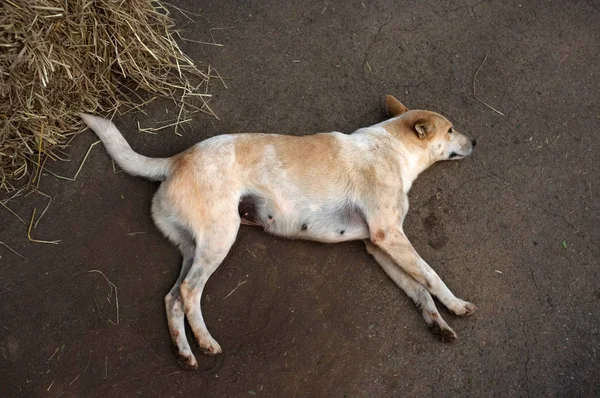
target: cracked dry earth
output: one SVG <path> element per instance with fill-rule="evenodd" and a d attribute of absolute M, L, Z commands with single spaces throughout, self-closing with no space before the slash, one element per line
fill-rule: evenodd
<path fill-rule="evenodd" d="M 135 149 L 150 156 L 172 155 L 197 141 L 224 132 L 264 131 L 293 134 L 335 130 L 346 132 L 383 120 L 383 95 L 394 94 L 409 107 L 436 110 L 446 115 L 461 131 L 476 137 L 479 143 L 472 158 L 435 165 L 418 179 L 410 194 L 411 208 L 404 226 L 415 247 L 457 295 L 478 304 L 479 310 L 472 318 L 460 319 L 440 310 L 460 338 L 450 345 L 432 337 L 410 300 L 390 281 L 358 242 L 332 245 L 278 239 L 244 226 L 232 251 L 208 283 L 202 306 L 209 329 L 225 350 L 218 358 L 199 355 L 199 371 L 182 372 L 172 354 L 162 300 L 179 273 L 180 254 L 153 227 L 148 210 L 155 183 L 115 173 L 102 146 L 94 147 L 76 182 L 57 181 L 46 175 L 40 188 L 53 197 L 52 206 L 32 234 L 39 239 L 61 239 L 57 246 L 27 242 L 27 227 L 1 207 L 0 240 L 27 258 L 26 262 L 0 245 L 0 389 L 3 396 L 200 396 L 335 397 L 412 396 L 596 396 L 600 395 L 599 175 L 599 6 L 596 1 L 462 2 L 330 1 L 226 1 L 205 3 L 195 24 L 176 14 L 189 39 L 222 43 L 222 47 L 184 42 L 185 51 L 196 61 L 210 61 L 226 79 L 227 90 L 216 80 L 211 104 L 221 120 L 198 116 L 182 138 L 167 132 L 152 136 L 135 132 L 135 121 L 147 125 L 171 118 L 162 104 L 153 104 L 147 115 L 137 114 L 116 121 Z M 70 163 L 51 164 L 52 170 L 71 176 L 95 137 L 87 132 L 74 140 Z M 45 207 L 45 198 L 34 195 L 10 203 L 11 209 L 28 221 L 33 207 Z M 101 270 L 118 289 L 119 318 L 105 278 L 88 270 Z M 473 75 L 481 65 L 476 81 L 477 97 L 502 112 L 503 117 L 473 98 Z M 179 7 L 198 12 L 197 1 L 177 1 Z"/>

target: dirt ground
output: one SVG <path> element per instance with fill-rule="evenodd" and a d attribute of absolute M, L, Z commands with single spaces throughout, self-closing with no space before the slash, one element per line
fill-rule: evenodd
<path fill-rule="evenodd" d="M 348 133 L 383 119 L 383 95 L 394 94 L 408 106 L 439 111 L 480 142 L 471 158 L 436 165 L 421 176 L 412 188 L 406 230 L 416 248 L 457 295 L 478 304 L 479 313 L 463 320 L 441 311 L 460 337 L 453 345 L 437 341 L 429 332 L 413 304 L 383 273 L 358 242 L 330 245 L 278 239 L 244 226 L 232 252 L 208 283 L 202 304 L 208 327 L 225 351 L 217 358 L 198 355 L 200 370 L 184 373 L 172 355 L 162 300 L 179 273 L 180 255 L 153 226 L 148 207 L 157 184 L 113 172 L 111 162 L 101 145 L 95 146 L 75 183 L 44 176 L 41 189 L 52 197 L 52 205 L 32 234 L 35 239 L 61 240 L 58 245 L 29 243 L 26 226 L 2 207 L 0 240 L 27 258 L 23 260 L 0 244 L 0 390 L 3 396 L 176 396 L 190 394 L 207 397 L 542 396 L 600 396 L 600 245 L 600 190 L 599 35 L 600 7 L 596 1 L 479 1 L 445 2 L 349 1 L 238 1 L 207 2 L 194 24 L 177 15 L 188 38 L 225 44 L 221 47 L 186 42 L 184 48 L 195 61 L 209 61 L 226 79 L 227 89 L 215 79 L 212 105 L 220 120 L 199 116 L 181 138 L 167 131 L 154 136 L 136 132 L 135 121 L 147 125 L 174 117 L 157 103 L 146 116 L 138 113 L 117 121 L 134 148 L 151 156 L 174 154 L 195 142 L 220 133 L 258 131 L 297 134 L 336 130 Z M 48 166 L 62 175 L 73 175 L 94 137 L 89 131 L 74 140 L 70 162 Z M 10 207 L 28 223 L 34 206 L 41 212 L 47 199 L 34 195 L 11 202 Z M 473 76 L 481 65 L 476 83 L 478 97 L 505 114 L 500 115 L 473 98 Z M 110 287 L 101 274 L 89 270 L 100 270 L 118 289 L 118 319 L 114 291 L 109 303 Z M 196 1 L 176 1 L 182 8 L 198 12 Z"/>

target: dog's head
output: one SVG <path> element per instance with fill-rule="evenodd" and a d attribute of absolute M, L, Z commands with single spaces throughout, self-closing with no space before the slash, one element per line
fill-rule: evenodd
<path fill-rule="evenodd" d="M 457 131 L 453 126 L 451 122 L 441 115 L 431 111 L 415 110 L 409 110 L 402 103 L 389 94 L 386 98 L 386 109 L 389 115 L 395 119 L 394 123 L 396 127 L 394 130 L 401 135 L 402 140 L 408 145 L 426 149 L 430 159 L 431 163 L 442 160 L 454 160 L 461 159 L 472 154 L 476 141 Z"/>

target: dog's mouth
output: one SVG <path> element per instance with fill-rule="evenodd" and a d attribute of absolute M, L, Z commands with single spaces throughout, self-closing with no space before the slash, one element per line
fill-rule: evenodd
<path fill-rule="evenodd" d="M 470 155 L 468 154 L 464 154 L 452 151 L 448 156 L 448 159 L 455 160 L 463 159 L 464 158 Z"/>

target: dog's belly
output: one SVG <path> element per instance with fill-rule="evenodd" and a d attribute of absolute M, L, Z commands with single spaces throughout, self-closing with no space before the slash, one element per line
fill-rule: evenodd
<path fill-rule="evenodd" d="M 256 195 L 245 195 L 240 200 L 238 211 L 243 224 L 261 226 L 269 233 L 280 236 L 332 243 L 353 240 L 365 239 L 369 237 L 369 230 L 360 211 L 354 206 L 343 200 L 321 203 L 309 202 L 304 198 L 284 199 L 285 205 L 282 205 L 282 200 L 277 201 Z"/>

